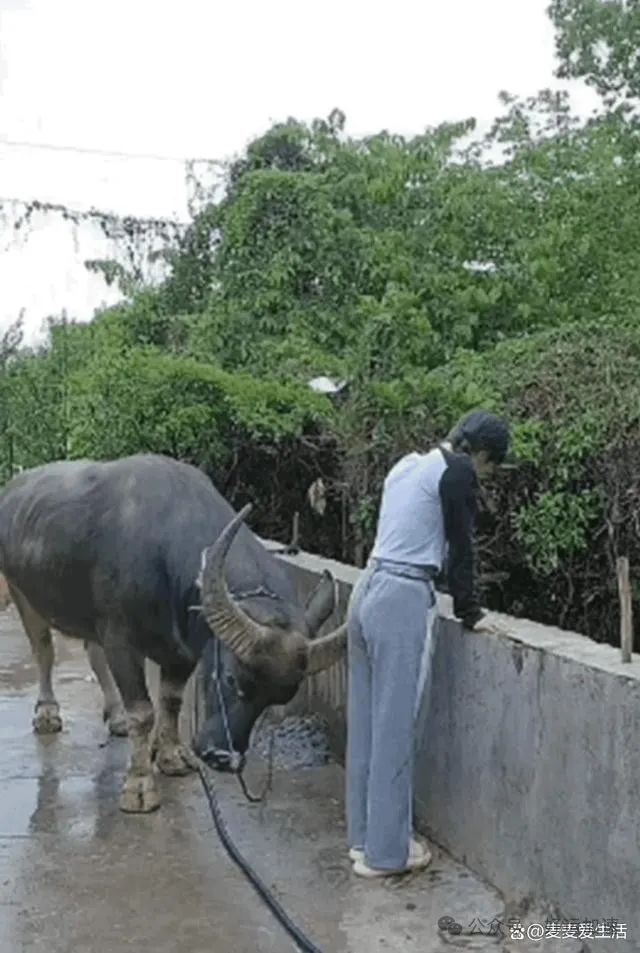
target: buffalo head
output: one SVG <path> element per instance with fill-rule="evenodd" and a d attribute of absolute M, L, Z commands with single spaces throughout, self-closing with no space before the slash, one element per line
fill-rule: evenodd
<path fill-rule="evenodd" d="M 319 629 L 335 609 L 335 583 L 327 571 L 303 608 L 261 590 L 235 597 L 229 593 L 225 579 L 225 558 L 241 524 L 251 509 L 249 504 L 231 520 L 212 547 L 205 551 L 199 580 L 203 617 L 217 641 L 209 642 L 203 656 L 203 669 L 207 676 L 205 687 L 206 719 L 195 741 L 195 750 L 204 760 L 219 768 L 227 767 L 231 756 L 230 741 L 234 751 L 242 755 L 246 752 L 252 729 L 259 715 L 270 705 L 285 705 L 293 698 L 304 678 L 328 668 L 342 657 L 346 641 L 346 624 L 322 638 L 316 638 Z"/>

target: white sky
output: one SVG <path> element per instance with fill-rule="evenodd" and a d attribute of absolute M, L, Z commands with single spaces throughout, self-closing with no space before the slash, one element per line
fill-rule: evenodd
<path fill-rule="evenodd" d="M 411 135 L 432 124 L 474 116 L 484 124 L 496 115 L 500 89 L 524 95 L 555 85 L 553 31 L 546 15 L 547 0 L 323 0 L 229 0 L 112 0 L 108 4 L 78 0 L 0 0 L 0 197 L 33 198 L 84 208 L 92 206 L 140 215 L 185 216 L 184 166 L 179 162 L 130 159 L 7 147 L 7 139 L 130 153 L 227 158 L 277 120 L 326 116 L 335 106 L 346 112 L 348 132 L 356 136 L 385 129 Z M 43 219 L 36 235 L 16 248 L 0 222 L 0 330 L 24 306 L 30 329 L 35 329 L 44 315 L 66 308 L 69 314 L 85 317 L 107 297 L 100 279 L 84 273 L 81 259 L 106 253 L 91 229 L 70 236 L 70 229 Z M 576 86 L 576 109 L 587 114 L 596 102 L 591 94 Z"/>

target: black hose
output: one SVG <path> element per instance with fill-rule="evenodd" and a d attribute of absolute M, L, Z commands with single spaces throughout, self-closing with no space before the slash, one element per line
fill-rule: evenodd
<path fill-rule="evenodd" d="M 198 765 L 198 771 L 209 805 L 217 832 L 223 844 L 231 858 L 237 865 L 247 878 L 285 930 L 303 953 L 323 953 L 320 949 L 294 924 L 277 900 L 249 864 L 242 856 L 233 842 L 222 817 L 216 793 L 203 768 Z"/>

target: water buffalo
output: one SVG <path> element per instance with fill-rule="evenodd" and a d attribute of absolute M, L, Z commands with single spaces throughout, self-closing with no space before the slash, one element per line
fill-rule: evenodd
<path fill-rule="evenodd" d="M 237 514 L 201 470 L 161 455 L 139 454 L 111 461 L 58 461 L 25 471 L 8 483 L 0 494 L 0 564 L 40 668 L 40 689 L 36 712 L 36 730 L 59 730 L 61 722 L 51 683 L 53 659 L 51 629 L 84 640 L 105 696 L 105 707 L 116 722 L 121 698 L 125 708 L 132 755 L 119 801 L 122 811 L 149 812 L 160 806 L 152 762 L 166 775 L 186 774 L 196 766 L 193 753 L 179 741 L 178 722 L 184 687 L 203 653 L 217 644 L 223 711 L 214 706 L 195 743 L 196 753 L 217 758 L 225 751 L 246 752 L 253 723 L 267 706 L 289 702 L 306 676 L 328 667 L 341 657 L 345 643 L 345 626 L 321 638 L 314 638 L 335 607 L 335 582 L 327 572 L 305 605 L 299 603 L 288 565 L 269 552 L 243 522 L 250 507 Z M 156 717 L 147 689 L 144 666 L 147 657 L 160 667 L 160 690 Z"/>

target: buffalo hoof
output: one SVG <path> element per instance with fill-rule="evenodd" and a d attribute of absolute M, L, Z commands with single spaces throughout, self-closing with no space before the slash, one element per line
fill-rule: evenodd
<path fill-rule="evenodd" d="M 127 777 L 121 792 L 119 802 L 120 809 L 127 813 L 149 813 L 159 808 L 161 802 L 152 774 L 138 777 Z"/>
<path fill-rule="evenodd" d="M 156 755 L 156 763 L 158 768 L 163 774 L 171 776 L 183 776 L 197 770 L 198 764 L 196 757 L 183 744 L 171 747 L 159 748 Z"/>
<path fill-rule="evenodd" d="M 37 702 L 35 709 L 35 714 L 32 723 L 35 734 L 51 734 L 60 732 L 62 729 L 62 720 L 59 711 L 59 706 L 57 702 Z"/>
<path fill-rule="evenodd" d="M 128 737 L 128 720 L 126 712 L 121 709 L 111 712 L 105 711 L 104 716 L 104 721 L 108 723 L 109 732 L 112 736 L 119 737 Z"/>

